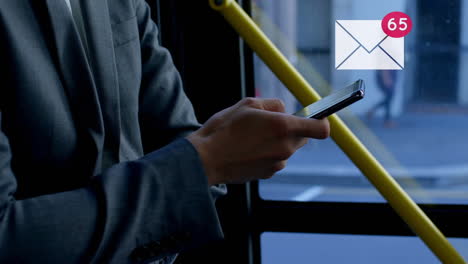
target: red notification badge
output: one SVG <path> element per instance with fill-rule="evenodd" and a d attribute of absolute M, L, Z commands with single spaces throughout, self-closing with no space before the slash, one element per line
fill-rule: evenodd
<path fill-rule="evenodd" d="M 405 36 L 409 34 L 412 29 L 413 25 L 411 18 L 406 14 L 402 12 L 391 12 L 385 16 L 381 23 L 382 28 L 385 34 L 391 37 L 396 38 L 400 38 Z"/>

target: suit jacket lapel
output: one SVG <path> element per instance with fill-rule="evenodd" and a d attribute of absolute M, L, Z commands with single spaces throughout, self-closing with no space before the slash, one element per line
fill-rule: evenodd
<path fill-rule="evenodd" d="M 46 0 L 46 5 L 48 10 L 52 32 L 54 38 L 56 55 L 63 78 L 63 83 L 68 94 L 71 105 L 78 122 L 78 127 L 92 140 L 83 142 L 88 149 L 84 151 L 91 155 L 90 150 L 96 154 L 96 163 L 94 166 L 95 171 L 99 169 L 101 163 L 99 154 L 102 152 L 104 131 L 104 127 L 101 109 L 93 75 L 87 62 L 84 48 L 81 43 L 69 10 L 64 0 Z M 93 160 L 89 155 L 87 158 Z"/>

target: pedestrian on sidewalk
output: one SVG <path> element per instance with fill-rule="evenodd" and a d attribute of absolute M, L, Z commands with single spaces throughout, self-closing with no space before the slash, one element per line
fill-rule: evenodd
<path fill-rule="evenodd" d="M 377 70 L 376 73 L 376 79 L 378 86 L 380 90 L 383 94 L 383 99 L 376 104 L 372 107 L 370 109 L 367 113 L 368 119 L 372 119 L 375 113 L 378 109 L 383 108 L 384 112 L 384 126 L 389 128 L 397 126 L 392 117 L 391 110 L 391 105 L 394 97 L 396 84 L 397 80 L 397 72 L 394 70 Z"/>

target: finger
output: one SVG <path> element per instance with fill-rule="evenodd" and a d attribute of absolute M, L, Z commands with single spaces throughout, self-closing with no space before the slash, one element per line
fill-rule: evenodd
<path fill-rule="evenodd" d="M 235 103 L 234 108 L 238 108 L 245 107 L 245 106 L 258 109 L 262 109 L 262 104 L 260 101 L 260 99 L 252 97 L 247 97 L 240 100 L 236 105 Z"/>
<path fill-rule="evenodd" d="M 282 170 L 286 167 L 287 161 L 288 160 L 281 160 L 283 161 L 279 161 L 273 164 L 272 169 L 274 173 L 278 172 L 278 171 Z"/>
<path fill-rule="evenodd" d="M 293 143 L 294 147 L 296 150 L 301 148 L 308 143 L 308 138 L 302 137 L 293 137 Z"/>
<path fill-rule="evenodd" d="M 286 167 L 287 161 L 288 160 L 281 160 L 277 161 L 269 161 L 269 165 L 266 166 L 262 173 L 260 177 L 260 179 L 269 179 L 274 176 L 277 172 L 282 170 Z"/>
<path fill-rule="evenodd" d="M 235 108 L 245 107 L 246 106 L 252 108 L 270 111 L 275 112 L 279 112 L 284 113 L 285 111 L 285 106 L 283 102 L 279 99 L 263 99 L 259 98 L 247 97 L 238 102 L 235 106 Z"/>
<path fill-rule="evenodd" d="M 289 121 L 288 119 L 288 124 L 291 134 L 301 137 L 305 137 L 319 139 L 324 139 L 329 137 L 330 133 L 330 128 L 328 120 L 326 118 L 320 120 L 308 118 L 303 118 L 294 116 L 290 116 Z"/>
<path fill-rule="evenodd" d="M 262 99 L 261 102 L 264 110 L 275 112 L 279 112 L 284 113 L 285 111 L 285 106 L 283 102 L 279 99 Z"/>

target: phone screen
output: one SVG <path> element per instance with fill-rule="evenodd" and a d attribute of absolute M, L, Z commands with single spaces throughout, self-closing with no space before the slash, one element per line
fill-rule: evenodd
<path fill-rule="evenodd" d="M 313 118 L 320 119 L 328 116 L 357 101 L 363 98 L 365 93 L 365 89 L 363 80 L 359 80 L 346 87 L 336 91 L 316 102 L 310 105 L 295 113 L 294 115 L 303 117 L 308 118 Z"/>

